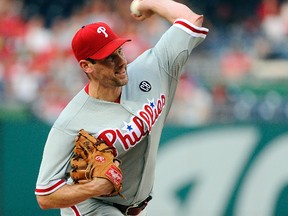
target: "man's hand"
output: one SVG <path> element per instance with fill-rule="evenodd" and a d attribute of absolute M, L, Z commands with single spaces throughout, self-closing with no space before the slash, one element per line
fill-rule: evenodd
<path fill-rule="evenodd" d="M 111 194 L 114 190 L 114 186 L 109 180 L 102 178 L 97 178 L 97 177 L 92 180 L 88 181 L 87 179 L 87 184 L 88 182 L 91 186 L 92 191 L 90 192 L 94 193 L 95 196 L 99 196 L 100 193 L 100 196 L 107 196 Z M 118 168 L 120 164 L 118 161 L 115 161 L 114 163 Z M 92 189 L 93 187 L 94 189 L 94 190 Z"/>
<path fill-rule="evenodd" d="M 109 194 L 104 194 L 111 196 L 117 195 L 123 196 L 120 192 L 122 188 L 122 172 L 119 166 L 120 163 L 118 159 L 115 158 L 116 154 L 116 149 L 107 145 L 103 140 L 98 139 L 83 129 L 81 129 L 75 139 L 74 155 L 70 162 L 71 164 L 71 168 L 70 175 L 73 180 L 75 184 L 81 184 L 86 183 L 95 179 L 96 178 L 102 178 L 108 180 L 114 186 L 114 190 Z"/>
<path fill-rule="evenodd" d="M 149 0 L 137 0 L 137 11 L 139 11 L 140 15 L 135 14 L 131 12 L 131 16 L 137 20 L 140 21 L 142 21 L 148 18 L 149 18 L 154 15 L 154 13 L 151 9 L 150 7 L 151 5 Z"/>

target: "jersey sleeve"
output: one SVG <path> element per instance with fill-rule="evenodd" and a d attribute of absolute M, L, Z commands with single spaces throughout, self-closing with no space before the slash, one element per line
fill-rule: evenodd
<path fill-rule="evenodd" d="M 133 99 L 140 100 L 139 98 L 143 96 L 142 100 L 147 102 L 147 97 L 154 98 L 158 97 L 163 94 L 166 98 L 166 110 L 165 115 L 167 115 L 172 104 L 173 100 L 180 76 L 183 71 L 183 68 L 193 49 L 201 43 L 206 37 L 209 31 L 209 30 L 203 27 L 198 27 L 183 19 L 178 19 L 161 37 L 154 47 L 144 52 L 128 65 L 128 69 L 129 81 L 128 85 L 123 87 L 124 91 L 121 97 L 126 100 L 129 100 L 129 106 L 133 108 L 134 113 L 137 112 L 137 105 L 133 104 Z M 150 88 L 146 89 L 142 85 L 144 82 Z M 145 91 L 145 95 L 141 93 Z"/>
<path fill-rule="evenodd" d="M 199 45 L 206 37 L 209 31 L 207 28 L 202 27 L 198 27 L 194 25 L 186 20 L 182 19 L 177 19 L 174 23 L 160 39 L 153 49 L 154 56 L 157 58 L 157 62 L 159 69 L 161 78 L 161 82 L 165 83 L 163 86 L 162 91 L 167 95 L 167 99 L 166 104 L 167 110 L 166 114 L 168 114 L 173 102 L 173 99 L 175 94 L 179 79 L 183 71 L 183 68 L 189 57 L 193 49 Z"/>
<path fill-rule="evenodd" d="M 66 184 L 66 181 L 69 176 L 70 160 L 72 156 L 74 144 L 74 138 L 75 136 L 67 134 L 62 131 L 52 127 L 47 139 L 44 150 L 41 164 L 36 185 L 35 194 L 40 195 L 46 195 L 52 193 L 61 187 Z"/>
<path fill-rule="evenodd" d="M 206 37 L 209 31 L 207 28 L 201 27 L 196 26 L 188 21 L 183 19 L 177 19 L 169 30 L 163 35 L 159 41 L 155 46 L 153 50 L 158 59 L 159 65 L 162 71 L 164 71 L 177 80 L 179 77 L 183 67 L 191 53 L 193 49 L 199 45 Z"/>

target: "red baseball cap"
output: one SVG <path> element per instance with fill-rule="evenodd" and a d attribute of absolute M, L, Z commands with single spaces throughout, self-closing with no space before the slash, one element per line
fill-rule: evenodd
<path fill-rule="evenodd" d="M 108 25 L 102 22 L 97 22 L 84 26 L 79 30 L 77 32 L 74 37 L 72 41 L 72 48 L 75 56 L 78 61 L 87 59 L 88 58 L 99 60 L 106 58 L 126 42 L 131 41 L 130 39 L 120 38 L 114 33 Z"/>

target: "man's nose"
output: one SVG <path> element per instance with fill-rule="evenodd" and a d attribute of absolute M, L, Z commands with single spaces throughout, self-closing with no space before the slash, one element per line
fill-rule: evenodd
<path fill-rule="evenodd" d="M 122 66 L 127 64 L 127 61 L 124 55 L 122 55 L 118 54 L 117 57 L 117 62 L 116 63 L 117 67 L 122 67 Z"/>

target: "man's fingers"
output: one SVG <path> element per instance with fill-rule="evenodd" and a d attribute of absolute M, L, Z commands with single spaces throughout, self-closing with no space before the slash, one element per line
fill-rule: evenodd
<path fill-rule="evenodd" d="M 116 166 L 117 166 L 118 168 L 121 163 L 121 161 L 117 159 L 113 159 L 115 160 L 113 161 Z"/>

